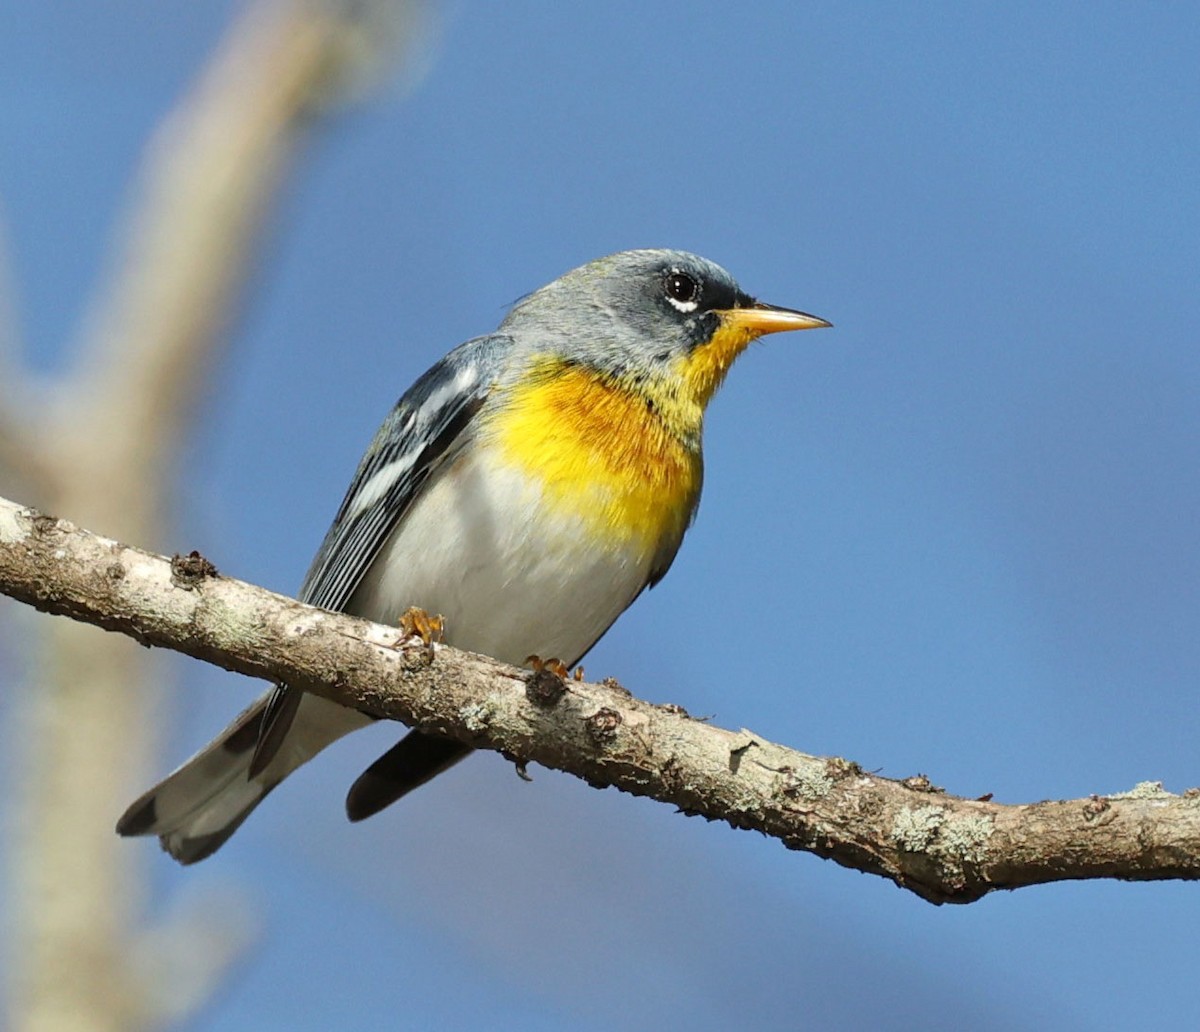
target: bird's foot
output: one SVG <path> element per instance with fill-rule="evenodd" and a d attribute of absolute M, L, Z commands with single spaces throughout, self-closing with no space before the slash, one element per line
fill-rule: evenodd
<path fill-rule="evenodd" d="M 567 684 L 570 672 L 566 665 L 556 658 L 544 660 L 534 654 L 526 658 L 526 663 L 533 671 L 526 680 L 526 693 L 528 698 L 537 705 L 545 707 L 553 706 L 569 690 Z"/>
<path fill-rule="evenodd" d="M 552 674 L 565 681 L 571 676 L 569 668 L 558 658 L 543 659 L 536 655 L 529 655 L 524 662 L 537 674 L 545 672 Z"/>
<path fill-rule="evenodd" d="M 442 642 L 446 623 L 441 615 L 432 615 L 418 607 L 409 607 L 400 617 L 398 621 L 398 627 L 405 638 L 414 637 L 419 637 L 426 646 Z"/>

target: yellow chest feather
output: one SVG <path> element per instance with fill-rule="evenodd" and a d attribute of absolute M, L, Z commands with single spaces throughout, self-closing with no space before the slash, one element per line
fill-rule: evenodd
<path fill-rule="evenodd" d="M 702 467 L 699 449 L 699 410 L 694 433 L 683 436 L 657 412 L 653 396 L 642 389 L 580 367 L 548 362 L 499 405 L 488 429 L 504 461 L 518 467 L 541 484 L 542 498 L 557 512 L 579 518 L 605 540 L 627 542 L 655 552 L 666 543 L 677 544 L 688 527 L 701 488 Z"/>

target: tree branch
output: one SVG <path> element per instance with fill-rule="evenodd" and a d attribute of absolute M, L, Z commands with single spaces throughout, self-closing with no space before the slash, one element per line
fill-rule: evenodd
<path fill-rule="evenodd" d="M 59 416 L 74 430 L 61 441 L 65 447 L 87 449 L 96 438 L 95 427 L 105 427 L 102 456 L 118 451 L 141 481 L 163 479 L 180 440 L 205 396 L 206 374 L 215 363 L 262 238 L 262 224 L 314 120 L 358 79 L 376 74 L 389 52 L 400 53 L 411 43 L 419 16 L 413 4 L 392 0 L 355 4 L 262 0 L 241 14 L 194 88 L 158 130 L 148 150 L 110 277 L 85 317 L 79 360 L 63 389 Z"/>
<path fill-rule="evenodd" d="M 19 483 L 22 489 L 44 493 L 46 471 L 41 458 L 31 444 L 38 436 L 42 421 L 35 417 L 45 408 L 45 398 L 24 366 L 25 351 L 18 319 L 15 280 L 12 271 L 11 253 L 2 205 L 0 205 L 0 477 Z"/>
<path fill-rule="evenodd" d="M 341 703 L 505 754 L 521 763 L 534 761 L 575 774 L 597 787 L 612 786 L 674 805 L 682 811 L 770 835 L 788 845 L 884 877 L 934 903 L 973 901 L 994 890 L 1062 880 L 1106 877 L 1136 880 L 1200 878 L 1200 789 L 1173 796 L 1153 782 L 1125 794 L 1013 806 L 941 794 L 924 779 L 897 781 L 867 773 L 849 760 L 816 757 L 776 745 L 748 731 L 728 731 L 688 717 L 680 708 L 640 702 L 613 681 L 593 685 L 520 670 L 481 656 L 403 638 L 396 629 L 321 610 L 223 576 L 197 554 L 168 560 L 77 529 L 71 524 L 0 499 L 0 591 L 40 609 L 124 633 L 145 645 L 167 647 L 249 676 L 281 680 Z"/>

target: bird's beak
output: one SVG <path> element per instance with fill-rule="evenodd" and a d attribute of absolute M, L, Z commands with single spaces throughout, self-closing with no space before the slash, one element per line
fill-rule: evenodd
<path fill-rule="evenodd" d="M 756 336 L 777 332 L 829 327 L 831 323 L 823 319 L 803 312 L 775 306 L 756 301 L 751 306 L 720 310 L 717 313 L 728 328 L 748 331 Z"/>

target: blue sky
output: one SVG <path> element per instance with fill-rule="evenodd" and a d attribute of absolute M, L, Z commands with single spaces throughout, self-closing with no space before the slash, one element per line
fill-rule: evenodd
<path fill-rule="evenodd" d="M 673 571 L 591 653 L 588 673 L 810 752 L 844 755 L 892 777 L 922 772 L 954 792 L 1014 802 L 1119 791 L 1151 778 L 1178 792 L 1198 782 L 1200 421 L 1200 14 L 1192 4 L 779 4 L 447 5 L 426 73 L 411 90 L 393 89 L 321 132 L 288 190 L 193 451 L 172 549 L 198 548 L 231 574 L 294 592 L 372 430 L 409 382 L 456 342 L 494 327 L 510 301 L 588 258 L 632 246 L 681 246 L 722 262 L 752 294 L 830 318 L 834 331 L 770 338 L 743 357 L 709 412 L 705 500 Z M 186 872 L 154 857 L 156 905 L 234 886 L 262 920 L 263 941 L 190 1029 L 373 1027 L 536 1030 L 629 1028 L 1116 1029 L 1200 1024 L 1194 974 L 1200 889 L 1187 885 L 1063 884 L 996 896 L 966 908 L 931 908 L 893 885 L 541 769 L 527 786 L 496 756 L 479 756 L 379 818 L 351 828 L 341 816 L 345 786 L 395 735 L 379 726 L 337 746 L 277 793 L 216 858 Z M 0 17 L 0 195 L 31 363 L 48 370 L 61 362 L 120 213 L 142 145 L 221 35 L 231 4 L 12 4 Z M 183 687 L 163 771 L 208 739 L 258 687 L 190 663 L 179 665 Z"/>

